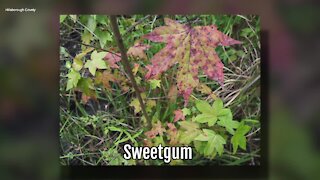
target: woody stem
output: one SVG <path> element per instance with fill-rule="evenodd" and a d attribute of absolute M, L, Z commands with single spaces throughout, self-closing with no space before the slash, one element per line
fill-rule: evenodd
<path fill-rule="evenodd" d="M 126 72 L 128 75 L 131 82 L 136 93 L 136 95 L 141 106 L 142 112 L 146 119 L 148 124 L 148 128 L 151 129 L 152 126 L 151 121 L 146 111 L 146 108 L 141 96 L 141 94 L 134 77 L 131 66 L 128 60 L 128 58 L 126 52 L 127 52 L 125 46 L 124 46 L 122 38 L 120 34 L 119 29 L 117 22 L 117 18 L 115 15 L 111 15 L 110 18 L 110 20 L 112 28 L 115 38 L 117 44 L 119 48 L 121 55 L 121 61 L 124 67 Z"/>

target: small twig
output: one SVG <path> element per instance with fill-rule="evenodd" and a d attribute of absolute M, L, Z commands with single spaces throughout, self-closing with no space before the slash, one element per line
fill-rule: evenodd
<path fill-rule="evenodd" d="M 99 39 L 99 37 L 86 26 L 82 24 L 79 20 L 76 20 L 77 24 L 78 23 L 86 29 L 97 38 Z"/>
<path fill-rule="evenodd" d="M 153 20 L 151 24 L 151 30 L 153 30 L 153 26 L 157 18 L 157 15 L 156 15 Z"/>
<path fill-rule="evenodd" d="M 65 41 L 77 43 L 85 46 L 92 47 L 99 50 L 108 52 L 113 54 L 119 57 L 121 57 L 121 55 L 119 55 L 116 53 L 109 50 L 97 47 L 93 45 L 87 44 L 77 41 L 66 39 L 62 38 L 60 39 Z"/>
<path fill-rule="evenodd" d="M 251 136 L 261 130 L 260 129 L 259 127 L 258 129 L 251 133 L 245 136 L 247 137 Z"/>
<path fill-rule="evenodd" d="M 117 19 L 115 15 L 111 15 L 110 18 L 112 29 L 118 46 L 121 54 L 121 60 L 124 67 L 134 88 L 138 99 L 141 106 L 142 111 L 146 119 L 148 124 L 148 128 L 150 128 L 152 127 L 151 120 L 148 115 L 146 111 L 146 108 L 141 96 L 140 91 L 135 80 L 134 76 L 132 72 L 132 69 L 128 60 L 127 54 L 126 53 L 126 49 L 123 43 L 119 30 L 117 22 Z"/>

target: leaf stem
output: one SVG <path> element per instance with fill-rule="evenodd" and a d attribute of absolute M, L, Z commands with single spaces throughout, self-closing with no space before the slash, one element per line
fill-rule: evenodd
<path fill-rule="evenodd" d="M 119 29 L 117 22 L 117 18 L 115 15 L 111 15 L 110 18 L 110 20 L 112 28 L 115 38 L 117 44 L 119 48 L 121 55 L 121 61 L 125 68 L 126 72 L 128 75 L 135 91 L 138 99 L 141 106 L 142 111 L 146 119 L 148 124 L 148 128 L 150 128 L 152 127 L 151 120 L 148 115 L 146 111 L 146 108 L 141 96 L 140 91 L 138 87 L 131 69 L 132 69 L 128 60 L 127 54 L 126 53 L 126 49 L 123 43 L 122 38 L 120 34 Z"/>

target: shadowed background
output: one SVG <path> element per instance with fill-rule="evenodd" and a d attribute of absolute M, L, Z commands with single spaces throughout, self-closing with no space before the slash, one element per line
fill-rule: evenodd
<path fill-rule="evenodd" d="M 99 1 L 93 2 L 85 1 L 55 2 L 38 0 L 28 2 L 12 1 L 1 4 L 1 13 L 0 22 L 1 26 L 0 57 L 0 87 L 0 172 L 2 179 L 27 179 L 36 177 L 40 179 L 55 179 L 60 177 L 59 156 L 59 61 L 59 14 L 66 14 L 187 14 L 257 14 L 261 16 L 261 25 L 263 30 L 268 32 L 269 54 L 268 70 L 269 94 L 269 179 L 293 178 L 302 179 L 316 179 L 320 178 L 318 170 L 320 166 L 320 134 L 319 109 L 320 93 L 319 79 L 320 75 L 319 66 L 319 37 L 316 33 L 320 30 L 319 7 L 315 5 L 315 1 L 289 0 L 271 1 L 208 1 L 203 0 L 193 1 L 177 0 L 157 1 L 143 0 L 113 1 Z M 36 13 L 29 13 L 5 12 L 4 8 L 26 8 L 37 8 Z"/>

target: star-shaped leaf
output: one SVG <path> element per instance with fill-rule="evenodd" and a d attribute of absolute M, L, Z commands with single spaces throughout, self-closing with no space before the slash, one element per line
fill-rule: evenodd
<path fill-rule="evenodd" d="M 184 115 L 182 110 L 180 109 L 175 111 L 174 112 L 174 116 L 175 114 L 174 121 L 175 122 L 176 122 L 180 120 L 185 120 L 185 115 Z"/>
<path fill-rule="evenodd" d="M 134 107 L 134 113 L 136 114 L 140 112 L 141 111 L 141 107 L 138 99 L 137 98 L 133 98 L 133 99 L 130 104 L 129 106 Z"/>
<path fill-rule="evenodd" d="M 97 69 L 107 69 L 107 67 L 106 62 L 102 59 L 106 56 L 106 52 L 102 52 L 98 53 L 99 52 L 95 51 L 93 52 L 92 52 L 91 56 L 91 60 L 88 60 L 85 65 L 84 67 L 89 69 L 89 72 L 94 76 L 96 72 Z"/>
<path fill-rule="evenodd" d="M 67 87 L 66 90 L 69 90 L 77 86 L 78 83 L 81 77 L 80 73 L 75 70 L 72 67 L 67 75 L 68 79 L 67 83 Z"/>
<path fill-rule="evenodd" d="M 234 130 L 233 129 L 237 128 L 238 124 L 238 121 L 234 121 L 233 119 L 231 110 L 223 107 L 223 103 L 221 99 L 216 99 L 211 107 L 208 102 L 204 101 L 196 101 L 196 106 L 199 111 L 203 113 L 195 117 L 194 121 L 201 123 L 208 123 L 208 126 L 213 126 L 217 121 L 217 124 L 221 126 L 226 128 L 226 129 L 230 134 L 234 134 Z"/>
<path fill-rule="evenodd" d="M 244 120 L 243 122 L 242 120 L 238 127 L 235 133 L 231 139 L 231 142 L 233 146 L 233 153 L 235 154 L 238 148 L 239 147 L 244 150 L 246 150 L 246 139 L 245 134 L 249 132 L 251 128 L 250 126 L 244 124 Z"/>
<path fill-rule="evenodd" d="M 82 69 L 83 65 L 82 58 L 86 56 L 87 54 L 87 53 L 91 52 L 94 48 L 88 48 L 86 49 L 82 52 L 78 54 L 77 54 L 73 61 L 72 67 L 77 71 L 80 71 Z"/>
<path fill-rule="evenodd" d="M 120 61 L 121 59 L 121 54 L 119 53 L 113 53 L 107 52 L 104 58 L 104 61 L 105 59 L 111 68 L 119 69 L 119 67 L 116 63 Z"/>
<path fill-rule="evenodd" d="M 197 141 L 205 141 L 206 143 L 205 148 L 204 146 L 203 154 L 206 156 L 211 156 L 216 152 L 214 151 L 218 152 L 219 155 L 223 155 L 222 154 L 224 150 L 224 144 L 226 144 L 226 143 L 225 139 L 221 136 L 217 134 L 212 130 L 208 129 L 203 129 L 203 133 L 199 134 L 195 139 Z"/>
<path fill-rule="evenodd" d="M 187 105 L 190 96 L 194 88 L 198 86 L 199 83 L 198 74 L 200 68 L 209 78 L 222 84 L 224 79 L 223 74 L 223 65 L 214 49 L 219 45 L 226 46 L 236 44 L 240 44 L 241 42 L 231 38 L 219 31 L 215 25 L 205 26 L 198 26 L 192 27 L 188 25 L 183 25 L 165 17 L 165 22 L 166 26 L 157 27 L 150 33 L 142 37 L 155 42 L 162 42 L 166 43 L 166 46 L 156 54 L 155 54 L 151 60 L 152 64 L 145 67 L 150 71 L 146 74 L 146 78 L 153 78 L 164 72 L 176 63 L 179 63 L 179 67 L 177 73 L 177 84 L 180 94 L 183 95 L 185 102 L 185 106 Z"/>
<path fill-rule="evenodd" d="M 145 131 L 145 135 L 149 138 L 151 138 L 151 139 L 156 137 L 159 134 L 161 137 L 165 131 L 166 132 L 165 128 L 163 128 L 160 121 L 156 121 L 158 122 L 155 124 L 153 124 L 153 126 L 151 130 L 146 132 Z"/>
<path fill-rule="evenodd" d="M 151 89 L 156 89 L 158 86 L 160 89 L 161 84 L 161 80 L 153 79 L 151 80 L 149 80 Z"/>
<path fill-rule="evenodd" d="M 186 108 L 183 108 L 182 111 L 184 116 L 190 115 L 191 113 L 190 109 Z"/>
<path fill-rule="evenodd" d="M 179 122 L 178 122 L 180 126 L 179 133 L 179 143 L 188 145 L 189 144 L 194 140 L 194 138 L 198 136 L 201 132 L 199 128 L 199 124 L 194 122 L 188 121 L 181 121 Z"/>
<path fill-rule="evenodd" d="M 234 133 L 234 129 L 236 129 L 238 127 L 239 123 L 238 121 L 234 121 L 232 115 L 232 113 L 230 109 L 222 109 L 219 113 L 218 117 L 219 121 L 216 123 L 219 125 L 226 128 L 226 129 L 229 133 L 233 135 Z"/>

